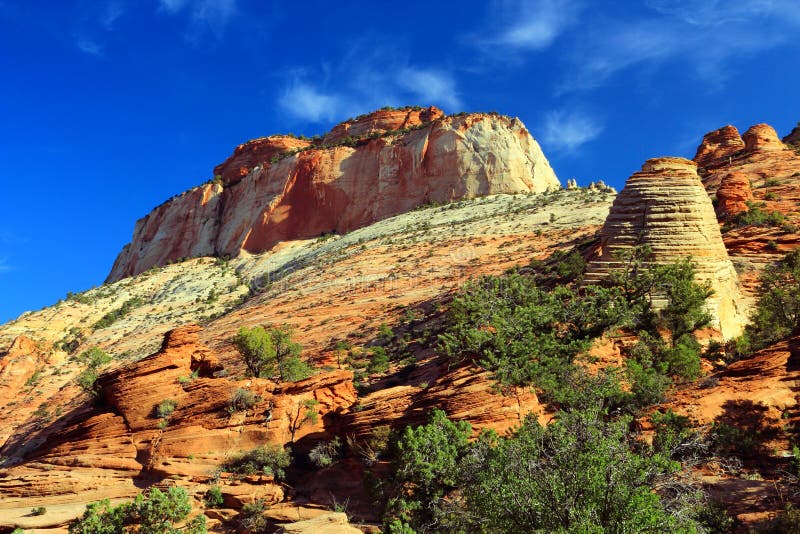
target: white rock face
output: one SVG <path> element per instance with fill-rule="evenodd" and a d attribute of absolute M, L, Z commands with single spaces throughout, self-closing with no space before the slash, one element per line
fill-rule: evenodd
<path fill-rule="evenodd" d="M 421 128 L 402 134 L 366 140 L 354 147 L 346 146 L 310 149 L 274 162 L 259 162 L 242 180 L 226 185 L 209 184 L 195 188 L 163 204 L 137 223 L 132 240 L 119 255 L 107 281 L 114 281 L 181 258 L 205 255 L 236 256 L 242 251 L 257 253 L 268 250 L 281 241 L 310 238 L 331 232 L 344 233 L 432 202 L 441 203 L 493 194 L 537 193 L 560 188 L 560 183 L 541 149 L 520 120 L 490 114 L 470 114 L 439 118 Z"/>
<path fill-rule="evenodd" d="M 648 245 L 653 249 L 653 263 L 664 264 L 689 257 L 696 264 L 696 277 L 699 282 L 711 281 L 714 294 L 708 301 L 708 309 L 714 319 L 714 327 L 720 330 L 725 339 L 740 335 L 746 319 L 738 287 L 738 278 L 724 245 L 711 201 L 702 185 L 693 162 L 680 158 L 658 158 L 649 160 L 643 166 L 642 171 L 633 174 L 615 200 L 601 232 L 601 247 L 598 255 L 590 260 L 585 278 L 585 283 L 595 283 L 606 277 L 611 270 L 625 267 L 616 257 L 616 252 L 629 250 L 638 245 Z M 661 300 L 654 303 L 657 309 L 667 303 Z"/>

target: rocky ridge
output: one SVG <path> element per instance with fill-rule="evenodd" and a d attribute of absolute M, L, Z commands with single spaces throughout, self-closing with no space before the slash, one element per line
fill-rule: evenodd
<path fill-rule="evenodd" d="M 226 162 L 215 169 L 220 178 L 186 192 L 160 206 L 136 223 L 132 242 L 125 246 L 116 260 L 107 281 L 115 281 L 180 258 L 202 256 L 237 257 L 241 252 L 262 253 L 282 241 L 312 238 L 327 233 L 345 233 L 428 203 L 441 203 L 499 193 L 541 192 L 561 186 L 543 153 L 520 120 L 492 114 L 466 114 L 445 116 L 436 107 L 418 111 L 378 111 L 334 127 L 318 146 L 309 141 L 282 137 L 265 138 L 240 145 Z"/>

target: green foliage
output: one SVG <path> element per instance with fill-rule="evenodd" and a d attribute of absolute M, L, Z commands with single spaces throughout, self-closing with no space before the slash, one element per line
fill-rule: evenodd
<path fill-rule="evenodd" d="M 242 388 L 237 388 L 230 399 L 228 407 L 228 412 L 231 414 L 244 411 L 253 407 L 261 401 L 261 397 L 249 390 Z"/>
<path fill-rule="evenodd" d="M 438 503 L 448 492 L 457 486 L 459 478 L 459 463 L 468 446 L 468 440 L 472 431 L 471 425 L 464 421 L 455 423 L 449 420 L 442 410 L 433 410 L 430 414 L 429 423 L 418 427 L 407 427 L 396 445 L 396 480 L 405 489 L 388 502 L 389 519 L 398 519 L 417 525 L 431 520 L 437 510 L 426 505 Z"/>
<path fill-rule="evenodd" d="M 607 327 L 624 321 L 627 310 L 620 289 L 589 286 L 581 293 L 561 285 L 550 291 L 539 288 L 531 278 L 515 273 L 502 277 L 484 277 L 466 284 L 452 302 L 446 321 L 444 333 L 439 336 L 439 349 L 452 359 L 473 358 L 482 366 L 493 371 L 495 377 L 503 386 L 535 384 L 547 392 L 557 389 L 570 369 L 575 356 L 589 347 L 592 339 L 601 334 Z"/>
<path fill-rule="evenodd" d="M 691 421 L 688 417 L 676 414 L 672 410 L 668 410 L 664 413 L 654 412 L 651 417 L 651 421 L 655 430 L 653 441 L 653 449 L 658 453 L 674 459 L 681 459 L 689 456 L 695 452 L 695 443 L 698 437 L 698 433 L 692 429 Z"/>
<path fill-rule="evenodd" d="M 97 346 L 94 346 L 84 351 L 79 355 L 75 359 L 90 368 L 96 369 L 111 362 L 112 360 L 111 356 Z"/>
<path fill-rule="evenodd" d="M 787 506 L 774 520 L 768 529 L 764 531 L 770 534 L 794 534 L 800 531 L 800 509 L 788 504 Z"/>
<path fill-rule="evenodd" d="M 181 526 L 177 526 L 185 520 L 191 511 L 191 505 L 185 489 L 171 486 L 165 493 L 155 488 L 137 496 L 133 501 L 112 507 L 107 499 L 87 506 L 82 518 L 75 521 L 69 526 L 69 534 L 115 534 L 127 532 L 138 532 L 142 534 L 176 534 L 180 532 L 192 534 L 200 534 L 206 532 L 204 515 L 200 515 Z"/>
<path fill-rule="evenodd" d="M 472 532 L 600 533 L 607 532 L 696 532 L 697 525 L 689 518 L 692 513 L 681 506 L 667 507 L 653 489 L 659 477 L 666 477 L 680 466 L 659 453 L 637 453 L 629 430 L 630 418 L 609 420 L 607 414 L 596 408 L 559 413 L 556 421 L 543 427 L 530 415 L 514 434 L 501 438 L 490 432 L 484 432 L 471 445 L 467 440 L 471 430 L 468 424 L 450 422 L 442 412 L 433 412 L 429 425 L 406 429 L 397 444 L 395 495 L 390 499 L 383 526 L 387 532 L 439 531 Z"/>
<path fill-rule="evenodd" d="M 224 503 L 224 499 L 220 487 L 215 485 L 210 487 L 204 494 L 204 503 L 207 508 L 216 508 L 221 507 Z"/>
<path fill-rule="evenodd" d="M 302 349 L 301 345 L 291 340 L 292 332 L 288 326 L 267 328 L 260 326 L 250 328 L 242 327 L 234 339 L 234 344 L 242 356 L 250 375 L 258 377 L 273 377 L 277 372 L 283 381 L 296 381 L 307 378 L 313 374 L 313 369 L 299 358 Z"/>
<path fill-rule="evenodd" d="M 30 515 L 35 516 L 39 516 L 43 515 L 47 513 L 46 507 L 41 506 L 37 507 L 31 508 Z"/>
<path fill-rule="evenodd" d="M 766 212 L 762 209 L 766 204 L 758 204 L 751 202 L 747 202 L 748 210 L 738 214 L 723 228 L 723 232 L 733 228 L 739 228 L 747 226 L 780 226 L 784 223 L 785 219 L 784 215 L 779 211 Z"/>
<path fill-rule="evenodd" d="M 85 364 L 87 368 L 79 374 L 76 380 L 78 385 L 87 393 L 94 396 L 98 396 L 100 392 L 97 387 L 96 381 L 98 376 L 97 370 L 113 360 L 108 354 L 96 346 L 84 351 L 74 359 Z"/>
<path fill-rule="evenodd" d="M 95 330 L 109 327 L 110 326 L 117 321 L 123 318 L 134 309 L 142 306 L 146 304 L 146 300 L 140 297 L 134 297 L 122 303 L 124 304 L 118 308 L 107 313 L 92 326 Z"/>
<path fill-rule="evenodd" d="M 92 368 L 88 368 L 79 374 L 76 379 L 77 385 L 87 393 L 94 396 L 98 396 L 100 392 L 97 386 L 96 381 L 98 376 L 96 370 Z"/>
<path fill-rule="evenodd" d="M 244 505 L 237 518 L 239 524 L 246 533 L 259 534 L 267 532 L 269 528 L 269 522 L 264 514 L 267 509 L 267 505 L 263 499 L 258 499 L 253 502 Z"/>
<path fill-rule="evenodd" d="M 323 468 L 331 465 L 340 457 L 342 444 L 341 439 L 337 437 L 332 440 L 320 442 L 309 452 L 309 459 L 316 467 Z"/>
<path fill-rule="evenodd" d="M 155 411 L 157 416 L 164 419 L 169 418 L 177 407 L 178 405 L 177 401 L 170 399 L 163 400 L 156 406 Z"/>
<path fill-rule="evenodd" d="M 530 261 L 529 267 L 534 270 L 534 277 L 540 285 L 546 285 L 556 283 L 562 284 L 579 281 L 582 277 L 586 262 L 582 255 L 577 251 L 568 252 L 561 250 L 557 250 L 550 257 L 545 260 L 540 260 L 534 259 Z"/>
<path fill-rule="evenodd" d="M 369 348 L 369 351 L 371 358 L 367 366 L 367 372 L 371 374 L 383 373 L 389 370 L 389 357 L 386 351 L 383 347 L 377 346 Z"/>
<path fill-rule="evenodd" d="M 277 480 L 283 479 L 285 475 L 284 469 L 290 465 L 291 461 L 291 456 L 289 451 L 278 445 L 274 444 L 267 444 L 256 448 L 243 454 L 236 458 L 225 463 L 224 467 L 230 472 L 242 475 L 249 475 L 262 474 L 266 476 L 272 476 Z"/>
<path fill-rule="evenodd" d="M 626 418 L 608 422 L 600 411 L 594 409 L 561 414 L 556 422 L 544 427 L 530 416 L 512 438 L 501 439 L 494 445 L 490 439 L 480 439 L 465 471 L 469 477 L 462 491 L 468 508 L 473 515 L 470 521 L 499 531 L 514 532 L 530 531 L 537 532 L 693 532 L 693 524 L 666 510 L 652 489 L 654 474 L 667 474 L 678 467 L 660 455 L 646 456 L 632 452 L 628 430 L 630 420 Z"/>
<path fill-rule="evenodd" d="M 745 331 L 746 339 L 742 341 L 743 350 L 757 350 L 789 335 L 793 329 L 800 323 L 800 249 L 788 253 L 781 261 L 776 264 L 766 267 L 761 274 L 758 294 L 760 295 L 758 302 L 750 318 L 751 324 L 747 326 Z"/>

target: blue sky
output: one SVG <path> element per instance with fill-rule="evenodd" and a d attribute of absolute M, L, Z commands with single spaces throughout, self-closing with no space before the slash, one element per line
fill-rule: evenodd
<path fill-rule="evenodd" d="M 494 110 L 521 118 L 542 145 L 562 182 L 574 177 L 583 184 L 600 178 L 617 187 L 650 156 L 692 155 L 704 132 L 731 123 L 742 129 L 759 122 L 771 123 L 784 136 L 800 118 L 800 3 L 796 0 L 667 0 L 596 2 L 588 0 L 343 2 L 269 2 L 265 0 L 0 0 L 0 171 L 5 176 L 0 205 L 0 322 L 55 302 L 67 293 L 101 284 L 121 247 L 129 241 L 135 221 L 167 198 L 211 177 L 212 169 L 246 139 L 274 133 L 321 133 L 345 118 L 386 105 L 435 104 L 449 112 Z"/>

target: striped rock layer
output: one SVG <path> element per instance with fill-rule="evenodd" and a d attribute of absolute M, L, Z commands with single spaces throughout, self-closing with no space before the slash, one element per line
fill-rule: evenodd
<path fill-rule="evenodd" d="M 738 278 L 723 243 L 719 227 L 712 204 L 701 182 L 694 162 L 681 158 L 655 158 L 647 161 L 640 171 L 630 177 L 621 193 L 617 196 L 601 231 L 601 247 L 588 264 L 584 283 L 596 283 L 607 277 L 611 271 L 625 267 L 617 253 L 631 250 L 638 245 L 649 245 L 653 252 L 652 263 L 665 264 L 690 257 L 696 266 L 696 279 L 700 282 L 711 281 L 714 292 L 707 305 L 713 319 L 713 325 L 726 338 L 734 337 L 741 332 L 745 319 L 738 288 Z M 663 308 L 667 301 L 658 297 L 654 302 L 656 309 Z"/>

